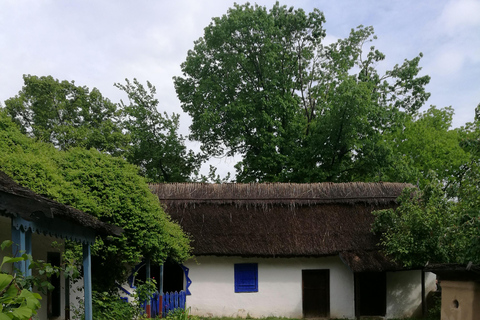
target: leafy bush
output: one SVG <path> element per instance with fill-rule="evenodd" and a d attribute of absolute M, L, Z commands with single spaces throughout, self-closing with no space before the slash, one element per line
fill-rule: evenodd
<path fill-rule="evenodd" d="M 190 308 L 182 309 L 180 307 L 169 312 L 166 317 L 166 320 L 200 320 L 200 317 L 196 316 L 190 314 Z"/>
<path fill-rule="evenodd" d="M 30 286 L 24 286 L 23 275 L 12 271 L 11 273 L 0 273 L 0 320 L 27 320 L 36 314 L 41 305 L 40 303 L 41 297 L 39 294 L 31 291 Z M 16 262 L 22 262 L 27 260 L 31 260 L 31 256 L 24 254 L 19 257 L 4 256 L 2 263 L 0 265 L 0 271 L 5 264 L 12 264 Z M 3 251 L 13 243 L 7 240 L 2 243 L 1 247 Z"/>
<path fill-rule="evenodd" d="M 107 292 L 94 292 L 92 304 L 93 304 L 93 315 L 95 319 L 102 320 L 131 320 L 135 318 L 136 314 L 136 309 L 134 305 L 124 301 L 120 299 L 120 297 L 116 295 L 113 295 Z"/>
<path fill-rule="evenodd" d="M 132 295 L 133 301 L 131 302 L 127 302 L 121 299 L 117 292 L 100 292 L 94 291 L 92 299 L 93 314 L 93 318 L 97 320 L 123 320 L 146 319 L 146 315 L 144 311 L 143 303 L 152 296 L 156 288 L 156 284 L 154 280 L 152 280 L 145 283 L 138 284 L 134 294 Z M 84 320 L 84 313 L 83 302 L 82 300 L 78 307 L 73 309 L 73 320 Z"/>
<path fill-rule="evenodd" d="M 127 266 L 137 264 L 143 257 L 148 258 L 154 263 L 162 263 L 168 257 L 180 262 L 190 257 L 189 241 L 178 224 L 172 222 L 169 216 L 165 214 L 158 200 L 150 191 L 145 179 L 138 175 L 139 169 L 122 159 L 105 154 L 93 149 L 72 148 L 67 151 L 59 151 L 52 145 L 40 142 L 21 133 L 6 113 L 0 108 L 0 169 L 6 173 L 19 183 L 40 194 L 83 211 L 96 217 L 102 221 L 120 226 L 124 231 L 121 237 L 97 238 L 97 242 L 92 248 L 93 281 L 94 289 L 101 292 L 110 290 L 115 287 L 115 281 L 122 281 L 127 275 Z"/>

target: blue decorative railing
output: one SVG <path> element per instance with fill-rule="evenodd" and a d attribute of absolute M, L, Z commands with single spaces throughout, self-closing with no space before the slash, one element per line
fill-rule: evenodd
<path fill-rule="evenodd" d="M 162 312 L 163 316 L 167 315 L 170 312 L 174 310 L 179 308 L 181 309 L 185 309 L 186 299 L 186 292 L 184 291 L 179 291 L 181 292 L 177 292 L 165 293 L 163 297 L 163 305 Z"/>
<path fill-rule="evenodd" d="M 153 294 L 150 300 L 150 314 L 152 318 L 160 316 L 164 317 L 170 312 L 176 309 L 185 309 L 186 299 L 186 291 L 181 291 L 179 292 L 175 292 L 165 293 L 162 298 L 158 292 Z M 146 301 L 141 305 L 146 311 L 147 302 Z"/>

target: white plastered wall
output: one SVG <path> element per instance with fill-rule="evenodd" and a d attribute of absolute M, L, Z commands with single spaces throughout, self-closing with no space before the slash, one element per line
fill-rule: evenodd
<path fill-rule="evenodd" d="M 422 270 L 412 270 L 410 271 L 388 272 L 387 275 L 387 318 L 399 318 L 416 316 L 420 316 L 422 313 L 422 304 L 421 306 L 422 296 L 421 278 Z M 435 290 L 435 283 L 436 277 L 434 273 L 425 272 L 425 299 L 429 292 Z"/>
<path fill-rule="evenodd" d="M 187 297 L 187 307 L 191 307 L 192 314 L 204 316 L 219 316 L 244 317 L 249 316 L 257 318 L 272 316 L 299 318 L 303 317 L 302 304 L 302 270 L 317 269 L 330 269 L 330 317 L 335 318 L 354 318 L 354 279 L 353 274 L 337 255 L 336 257 L 314 258 L 276 258 L 272 259 L 227 257 L 197 257 L 195 261 L 190 261 L 185 264 L 190 270 L 189 276 L 192 281 L 190 288 L 191 295 Z M 234 293 L 234 267 L 235 263 L 258 263 L 258 292 L 252 293 Z"/>
<path fill-rule="evenodd" d="M 34 233 L 32 236 L 32 255 L 35 260 L 42 260 L 47 263 L 47 252 L 57 252 L 62 253 L 64 250 L 64 240 L 57 238 Z M 60 312 L 61 316 L 54 318 L 49 319 L 64 319 L 65 301 L 65 279 L 63 274 L 64 273 L 60 274 L 60 280 L 61 290 L 60 297 L 61 301 Z M 38 316 L 40 320 L 47 319 L 47 295 L 41 294 L 42 298 L 41 302 L 42 306 L 38 311 Z M 51 244 L 56 243 L 55 246 Z"/>

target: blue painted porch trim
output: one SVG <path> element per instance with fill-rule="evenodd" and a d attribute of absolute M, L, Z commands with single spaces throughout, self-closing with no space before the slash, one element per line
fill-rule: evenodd
<path fill-rule="evenodd" d="M 182 264 L 180 265 L 184 272 L 186 280 L 186 285 L 185 290 L 187 295 L 191 295 L 191 293 L 189 289 L 190 285 L 191 285 L 192 281 L 189 276 L 189 268 Z"/>
<path fill-rule="evenodd" d="M 27 245 L 26 244 L 27 240 L 26 233 L 23 229 L 18 229 L 18 230 L 13 227 L 13 218 L 12 223 L 11 234 L 13 243 L 12 248 L 12 257 L 19 257 L 26 253 L 26 249 Z M 25 261 L 14 262 L 14 268 L 19 270 L 22 275 L 26 275 L 26 265 Z M 29 241 L 31 242 L 31 236 Z M 31 250 L 31 244 L 29 246 Z"/>
<path fill-rule="evenodd" d="M 32 254 L 32 233 L 36 232 L 51 236 L 65 239 L 69 239 L 74 241 L 83 243 L 83 259 L 84 281 L 84 286 L 85 320 L 93 320 L 92 305 L 92 289 L 91 266 L 91 255 L 90 244 L 93 244 L 95 240 L 95 232 L 87 228 L 75 225 L 66 221 L 59 222 L 58 220 L 48 219 L 44 219 L 36 221 L 27 221 L 18 216 L 11 219 L 11 228 L 12 240 L 14 244 L 12 248 L 13 254 L 20 257 L 23 253 Z M 31 269 L 29 269 L 29 262 L 25 261 L 17 262 L 15 266 L 25 275 L 31 275 Z"/>
<path fill-rule="evenodd" d="M 151 278 L 151 262 L 149 258 L 147 258 L 146 261 L 146 281 L 149 281 Z M 147 299 L 147 305 L 150 305 L 151 303 L 150 299 Z"/>
<path fill-rule="evenodd" d="M 79 226 L 67 221 L 46 218 L 35 221 L 27 221 L 18 216 L 12 218 L 12 235 L 14 229 L 18 230 L 22 229 L 26 231 L 41 233 L 45 235 L 49 235 L 54 237 L 71 240 L 76 242 L 93 244 L 95 241 L 95 231 L 88 228 Z"/>
<path fill-rule="evenodd" d="M 25 234 L 25 253 L 31 256 L 32 256 L 32 232 L 28 231 L 26 231 Z M 25 261 L 25 265 L 26 271 L 25 275 L 28 276 L 32 276 L 32 271 L 30 268 L 31 261 L 29 259 Z"/>
<path fill-rule="evenodd" d="M 87 244 L 83 244 L 83 269 L 84 291 L 84 302 L 85 320 L 93 320 L 92 293 L 92 289 L 91 266 L 91 255 L 90 244 L 86 243 Z"/>

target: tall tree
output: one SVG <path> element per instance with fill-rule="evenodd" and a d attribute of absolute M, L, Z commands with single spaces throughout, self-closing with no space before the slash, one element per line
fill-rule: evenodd
<path fill-rule="evenodd" d="M 413 131 L 420 135 L 427 135 L 426 140 L 418 139 L 427 143 L 411 149 L 406 157 L 414 157 L 418 153 L 418 169 L 426 165 L 433 169 L 429 181 L 425 180 L 422 187 L 408 190 L 401 197 L 397 208 L 377 212 L 373 230 L 381 235 L 381 243 L 386 253 L 396 260 L 408 266 L 423 266 L 428 262 L 446 263 L 451 262 L 465 264 L 469 262 L 480 263 L 480 142 L 480 123 L 477 116 L 475 122 L 469 123 L 464 127 L 453 131 L 451 136 L 446 136 L 430 128 L 429 133 L 425 130 Z M 436 146 L 438 150 L 437 156 L 439 160 L 451 158 L 449 164 L 456 156 L 463 162 L 457 167 L 444 166 L 445 172 L 436 169 L 435 158 L 427 157 L 421 148 L 427 149 Z M 423 114 L 424 120 L 428 122 L 433 121 L 438 128 L 446 124 L 441 120 L 446 114 L 451 113 L 451 109 L 437 110 L 432 108 Z M 455 141 L 464 149 L 463 155 L 449 145 Z M 435 144 L 437 138 L 439 145 Z M 423 124 L 418 127 L 423 129 Z M 449 168 L 455 168 L 450 172 Z"/>
<path fill-rule="evenodd" d="M 159 102 L 155 97 L 156 91 L 155 87 L 148 81 L 146 89 L 136 78 L 131 82 L 126 78 L 126 84 L 115 84 L 115 86 L 124 91 L 128 96 L 129 102 L 128 106 L 122 100 L 120 104 L 123 116 L 122 125 L 131 137 L 131 149 L 125 154 L 128 161 L 139 166 L 146 177 L 153 182 L 184 182 L 190 179 L 191 174 L 198 170 L 203 159 L 201 156 L 186 148 L 183 136 L 178 133 L 179 125 L 179 115 L 174 113 L 170 117 L 166 112 L 162 114 L 157 110 Z"/>
<path fill-rule="evenodd" d="M 198 170 L 204 158 L 185 147 L 185 138 L 178 133 L 179 125 L 179 114 L 160 113 L 157 109 L 159 103 L 155 96 L 156 91 L 154 86 L 148 82 L 146 88 L 135 79 L 131 82 L 127 80 L 125 84 L 114 84 L 128 95 L 129 104 L 112 102 L 106 98 L 95 88 L 90 91 L 87 87 L 76 86 L 74 82 L 56 80 L 50 76 L 44 77 L 25 75 L 23 88 L 18 95 L 5 101 L 5 108 L 8 113 L 21 128 L 24 133 L 54 145 L 61 150 L 65 150 L 76 147 L 93 148 L 105 153 L 124 157 L 131 163 L 140 167 L 140 171 L 150 182 L 183 182 L 189 180 Z"/>
<path fill-rule="evenodd" d="M 237 181 L 348 181 L 366 178 L 388 163 L 391 150 L 383 144 L 382 135 L 403 122 L 406 114 L 415 113 L 430 96 L 423 87 L 430 81 L 428 76 L 418 77 L 420 56 L 396 66 L 383 74 L 379 74 L 375 66 L 386 57 L 372 46 L 368 52 L 363 51 L 364 45 L 374 40 L 373 28 L 360 26 L 347 37 L 329 45 L 321 44 L 325 35 L 323 14 L 317 9 L 307 14 L 301 9 L 288 8 L 277 3 L 268 12 L 266 7 L 236 4 L 226 15 L 216 18 L 205 29 L 203 37 L 197 40 L 182 66 L 183 76 L 174 78 L 175 87 L 183 108 L 192 118 L 191 137 L 201 142 L 203 150 L 212 156 L 241 154 L 244 158 L 237 166 Z"/>
<path fill-rule="evenodd" d="M 40 77 L 29 75 L 24 75 L 24 85 L 18 95 L 5 101 L 5 107 L 10 116 L 21 126 L 22 131 L 43 141 L 52 143 L 57 147 L 63 150 L 73 147 L 95 148 L 100 151 L 118 155 L 127 148 L 129 137 L 123 134 L 119 120 L 119 112 L 116 105 L 106 98 L 95 88 L 90 91 L 87 87 L 76 86 L 74 82 L 62 81 L 57 80 L 50 76 Z"/>

